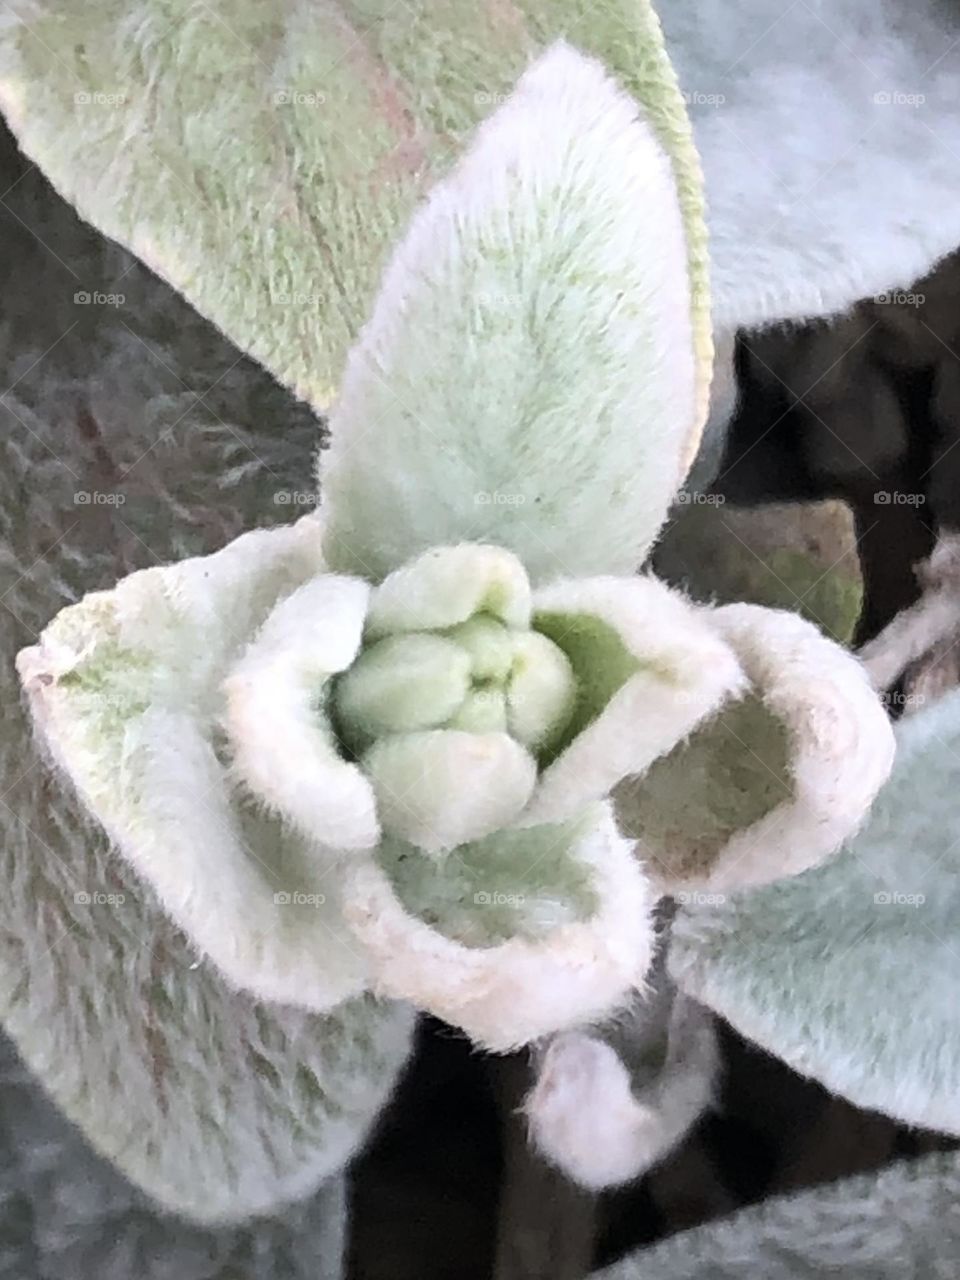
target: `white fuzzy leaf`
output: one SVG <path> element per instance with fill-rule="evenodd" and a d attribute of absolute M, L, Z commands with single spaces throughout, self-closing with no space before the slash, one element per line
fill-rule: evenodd
<path fill-rule="evenodd" d="M 956 837 L 957 794 L 960 787 L 960 693 L 910 717 L 898 729 L 898 755 L 891 778 L 876 800 L 866 827 L 835 860 L 793 879 L 730 897 L 723 905 L 685 909 L 675 922 L 670 967 L 681 987 L 727 1019 L 742 1034 L 861 1107 L 882 1111 L 910 1124 L 960 1133 L 960 1038 L 955 993 L 960 977 L 956 922 L 960 913 L 960 865 Z"/>
<path fill-rule="evenodd" d="M 337 877 L 329 874 L 341 854 L 285 827 L 240 790 L 222 758 L 218 727 L 227 715 L 224 679 L 279 601 L 288 604 L 323 567 L 316 521 L 310 516 L 292 526 L 244 535 L 216 554 L 132 574 L 110 592 L 97 593 L 62 611 L 44 632 L 38 645 L 21 652 L 17 663 L 37 721 L 82 798 L 136 870 L 156 892 L 164 909 L 235 987 L 278 1002 L 324 1011 L 365 989 L 366 963 L 340 922 Z M 323 752 L 314 787 L 332 789 L 332 806 L 362 841 L 371 832 L 355 829 L 363 814 L 343 807 L 342 787 L 359 800 L 372 799 L 365 781 Z M 359 639 L 365 594 L 361 592 L 352 641 L 341 617 L 327 620 L 335 634 L 326 665 L 339 661 Z M 263 782 L 263 751 L 239 755 L 238 764 Z M 267 780 L 286 792 L 289 781 L 270 756 Z M 241 673 L 257 660 L 256 646 L 240 667 Z M 309 808 L 310 795 L 299 798 L 298 818 Z"/>
<path fill-rule="evenodd" d="M 703 165 L 710 234 L 714 323 L 719 331 L 841 313 L 861 299 L 906 289 L 960 242 L 960 210 L 955 199 L 960 106 L 956 91 L 960 10 L 939 0 L 810 0 L 792 5 L 778 0 L 719 0 L 693 5 L 687 0 L 660 0 L 657 6 L 690 115 Z"/>
<path fill-rule="evenodd" d="M 405 902 L 390 871 L 373 858 L 358 858 L 343 866 L 346 919 L 372 960 L 374 990 L 402 998 L 465 1030 L 476 1043 L 498 1052 L 612 1013 L 642 986 L 653 955 L 654 935 L 650 914 L 653 902 L 644 870 L 617 831 L 609 804 L 591 806 L 570 823 L 495 834 L 489 843 L 504 841 L 515 865 L 502 885 L 516 886 L 517 920 L 507 938 L 461 939 L 457 926 L 472 924 L 483 934 L 483 919 L 503 894 L 482 891 L 469 898 L 472 881 L 468 849 L 455 851 L 426 882 L 430 896 L 418 906 Z M 547 903 L 538 900 L 537 883 L 547 877 L 548 863 L 568 890 L 581 880 L 593 905 L 582 914 L 547 921 L 532 937 L 524 929 Z M 393 873 L 406 864 L 405 876 L 413 859 L 394 859 Z M 446 917 L 454 924 L 450 934 L 442 930 Z"/>
<path fill-rule="evenodd" d="M 432 545 L 465 541 L 494 541 L 519 555 L 534 580 L 585 573 L 633 571 L 655 538 L 701 425 L 684 223 L 670 159 L 633 100 L 613 83 L 600 64 L 559 43 L 527 71 L 506 103 L 487 120 L 452 175 L 435 187 L 393 256 L 371 318 L 350 357 L 320 476 L 328 510 L 324 550 L 333 567 L 378 578 Z"/>

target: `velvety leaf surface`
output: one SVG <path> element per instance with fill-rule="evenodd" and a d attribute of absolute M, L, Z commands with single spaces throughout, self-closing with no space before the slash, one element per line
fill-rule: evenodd
<path fill-rule="evenodd" d="M 346 351 L 369 313 L 384 262 L 422 194 L 459 153 L 464 137 L 509 94 L 526 64 L 560 35 L 601 58 L 645 106 L 674 158 L 687 210 L 699 217 L 700 196 L 686 119 L 671 69 L 660 51 L 659 25 L 648 4 L 614 0 L 599 14 L 588 0 L 529 0 L 503 8 L 464 0 L 396 5 L 369 0 L 318 6 L 299 0 L 277 7 L 239 1 L 214 8 L 182 0 L 18 2 L 0 22 L 0 104 L 26 149 L 89 220 L 141 256 L 241 345 L 313 404 L 328 404 L 340 380 Z M 703 270 L 704 244 L 691 244 L 691 261 Z M 701 318 L 707 311 L 706 292 L 695 301 Z"/>
<path fill-rule="evenodd" d="M 909 1123 L 960 1133 L 960 1032 L 955 991 L 960 974 L 957 922 L 960 917 L 960 863 L 954 814 L 960 775 L 960 693 L 955 692 L 903 721 L 898 728 L 898 754 L 892 776 L 878 798 L 863 830 L 836 859 L 795 879 L 682 911 L 675 924 L 670 969 L 683 989 L 729 1020 L 742 1034 L 860 1106 L 881 1111 Z"/>
<path fill-rule="evenodd" d="M 595 1280 L 739 1280 L 748 1275 L 770 1280 L 817 1280 L 842 1275 L 845 1280 L 902 1280 L 905 1276 L 934 1280 L 953 1280 L 960 1241 L 960 1164 L 955 1154 L 937 1154 L 916 1161 L 897 1164 L 881 1172 L 829 1184 L 794 1196 L 774 1199 L 713 1223 L 673 1237 L 654 1248 L 640 1252 L 614 1266 L 595 1273 Z"/>
<path fill-rule="evenodd" d="M 621 0 L 517 0 L 513 3 L 346 1 L 338 5 L 193 5 L 184 0 L 15 1 L 5 9 L 0 100 L 29 152 L 91 220 L 153 264 L 237 341 L 315 402 L 327 402 L 339 382 L 344 354 L 368 311 L 386 255 L 432 176 L 448 167 L 465 135 L 504 97 L 530 59 L 559 36 L 599 57 L 642 102 L 665 68 L 649 45 L 650 9 Z M 862 0 L 824 0 L 785 7 L 777 0 L 744 0 L 733 13 L 723 0 L 692 7 L 684 0 L 662 0 L 658 7 L 703 158 L 710 209 L 716 322 L 720 329 L 839 312 L 860 298 L 910 284 L 960 241 L 953 155 L 960 145 L 960 114 L 954 93 L 959 29 L 956 7 L 929 0 L 874 5 Z M 657 126 L 679 138 L 685 127 L 664 113 Z"/>
<path fill-rule="evenodd" d="M 179 1257 L 174 1228 L 151 1217 L 138 1196 L 137 1222 L 120 1221 L 135 1193 L 126 1185 L 116 1198 L 92 1169 L 89 1144 L 155 1201 L 190 1217 L 224 1221 L 272 1211 L 337 1173 L 363 1142 L 407 1055 L 412 1014 L 397 1004 L 366 999 L 345 1002 L 331 1016 L 315 1016 L 238 993 L 177 927 L 151 890 L 84 815 L 80 799 L 50 770 L 18 690 L 14 659 L 58 610 L 129 571 L 218 547 L 245 528 L 290 520 L 293 493 L 307 494 L 318 425 L 284 391 L 131 257 L 90 232 L 28 166 L 0 153 L 0 262 L 7 285 L 0 300 L 0 383 L 11 390 L 0 403 L 0 862 L 0 1016 L 31 1076 L 67 1117 L 76 1160 L 40 1122 L 31 1135 L 24 1093 L 9 1100 L 28 1132 L 4 1135 L 4 1148 L 30 1151 L 22 1181 L 40 1260 L 3 1255 L 12 1275 L 219 1278 L 240 1273 L 202 1233 L 183 1229 L 199 1259 Z M 313 1276 L 326 1234 L 334 1245 L 340 1232 L 337 1206 L 312 1220 Z M 74 302 L 82 291 L 115 303 Z M 200 648 L 213 652 L 200 626 Z"/>

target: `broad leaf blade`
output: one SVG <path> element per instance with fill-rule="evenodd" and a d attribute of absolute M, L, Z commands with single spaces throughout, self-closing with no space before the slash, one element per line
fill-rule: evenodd
<path fill-rule="evenodd" d="M 90 222 L 132 250 L 274 374 L 315 406 L 327 407 L 340 384 L 346 354 L 371 308 L 384 262 L 424 191 L 455 159 L 466 136 L 510 90 L 529 59 L 565 31 L 620 72 L 644 101 L 648 86 L 672 87 L 671 109 L 656 111 L 657 126 L 685 148 L 684 173 L 696 172 L 689 131 L 650 4 L 617 3 L 601 25 L 584 0 L 516 7 L 506 23 L 497 7 L 458 0 L 418 8 L 377 0 L 325 3 L 195 5 L 191 0 L 15 0 L 0 16 L 0 106 L 26 152 Z M 699 186 L 686 182 L 688 206 L 700 208 Z"/>
<path fill-rule="evenodd" d="M 957 921 L 960 916 L 960 863 L 956 839 L 956 797 L 960 776 L 960 696 L 959 692 L 903 722 L 898 730 L 898 759 L 864 829 L 836 859 L 793 880 L 729 898 L 723 905 L 684 910 L 676 920 L 669 968 L 683 989 L 725 1017 L 744 1035 L 859 1106 L 879 1110 L 908 1123 L 960 1133 L 960 1035 L 954 994 L 960 974 Z"/>
<path fill-rule="evenodd" d="M 960 1163 L 955 1153 L 938 1153 L 921 1160 L 899 1163 L 884 1171 L 831 1183 L 791 1197 L 778 1197 L 727 1218 L 675 1236 L 593 1275 L 596 1280 L 741 1280 L 747 1274 L 767 1280 L 817 1280 L 841 1274 L 845 1280 L 900 1280 L 907 1276 L 946 1280 L 953 1276 L 960 1237 L 956 1208 L 960 1185 Z"/>
<path fill-rule="evenodd" d="M 684 217 L 670 158 L 634 103 L 595 61 L 560 43 L 533 65 L 501 108 L 487 121 L 453 174 L 433 190 L 391 260 L 371 319 L 351 355 L 320 476 L 327 505 L 325 552 L 334 568 L 377 578 L 432 545 L 462 541 L 494 541 L 518 553 L 534 579 L 634 570 L 655 538 L 703 422 Z"/>

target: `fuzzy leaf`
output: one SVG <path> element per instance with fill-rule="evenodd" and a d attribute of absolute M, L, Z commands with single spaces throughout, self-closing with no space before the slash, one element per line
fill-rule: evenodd
<path fill-rule="evenodd" d="M 661 945 L 642 994 L 606 1022 L 554 1037 L 536 1062 L 536 1084 L 524 1103 L 531 1141 L 544 1156 L 580 1185 L 596 1190 L 631 1181 L 662 1160 L 682 1140 L 713 1101 L 720 1067 L 713 1018 L 709 1011 L 680 994 L 665 975 Z"/>
<path fill-rule="evenodd" d="M 375 856 L 343 865 L 345 917 L 373 963 L 373 989 L 405 999 L 464 1029 L 481 1046 L 501 1052 L 614 1012 L 643 982 L 653 954 L 652 901 L 645 872 L 616 828 L 609 803 L 583 809 L 575 821 L 504 831 L 458 848 L 442 861 L 389 838 Z"/>
<path fill-rule="evenodd" d="M 9 810 L 3 846 L 8 860 L 0 1015 L 26 1061 L 65 1114 L 81 1128 L 93 1146 L 166 1208 L 203 1221 L 225 1221 L 268 1212 L 308 1192 L 348 1161 L 383 1103 L 410 1046 L 411 1011 L 365 997 L 345 1000 L 325 1016 L 262 1001 L 235 988 L 238 969 L 289 958 L 294 937 L 322 938 L 318 977 L 328 1006 L 358 987 L 356 949 L 331 935 L 324 892 L 307 901 L 293 861 L 303 847 L 266 818 L 248 813 L 246 833 L 261 853 L 286 854 L 274 869 L 286 880 L 271 885 L 260 863 L 236 877 L 241 886 L 259 885 L 251 900 L 235 897 L 237 884 L 213 865 L 224 836 L 211 756 L 186 708 L 203 722 L 194 674 L 208 676 L 278 589 L 312 570 L 316 545 L 307 525 L 251 537 L 220 560 L 222 596 L 212 587 L 211 560 L 189 562 L 172 578 L 155 569 L 128 580 L 119 597 L 101 593 L 59 615 L 59 655 L 80 641 L 91 618 L 123 620 L 61 678 L 74 720 L 47 722 L 81 789 L 105 813 L 131 861 L 119 858 L 107 839 L 78 813 L 77 798 L 52 785 L 34 757 L 15 782 L 17 811 Z M 25 725 L 15 746 L 4 742 L 10 763 L 32 759 Z M 178 667 L 169 644 L 177 625 L 194 661 Z M 164 708 L 151 727 L 136 723 L 148 693 Z M 141 764 L 157 785 L 154 810 L 141 803 Z M 137 638 L 139 657 L 123 663 L 112 641 Z M 159 652 L 172 663 L 150 686 L 150 658 Z M 76 752 L 91 746 L 87 733 L 100 734 L 100 750 L 79 764 Z M 148 622 L 134 608 L 139 593 L 156 605 Z M 184 804 L 202 815 L 200 825 L 180 826 Z M 264 572 L 244 581 L 245 549 Z M 199 948 L 176 923 L 193 925 Z M 266 927 L 252 933 L 250 910 Z M 209 625 L 218 612 L 224 629 Z"/>
<path fill-rule="evenodd" d="M 424 192 L 448 168 L 477 124 L 508 95 L 528 62 L 563 33 L 610 66 L 646 110 L 673 159 L 682 198 L 691 218 L 700 218 L 702 205 L 690 131 L 656 17 L 647 0 L 609 0 L 599 15 L 593 0 L 521 0 L 505 22 L 496 8 L 458 0 L 439 6 L 394 6 L 380 15 L 377 5 L 320 6 L 297 0 L 282 7 L 222 2 L 214 8 L 185 0 L 14 0 L 0 15 L 0 105 L 25 150 L 88 220 L 139 255 L 239 344 L 312 404 L 327 407 L 341 381 L 345 356 L 372 307 L 384 262 Z M 696 301 L 700 349 L 709 352 L 706 291 Z M 689 245 L 692 269 L 703 271 L 706 249 L 702 237 Z"/>
<path fill-rule="evenodd" d="M 328 404 L 339 384 L 345 356 L 372 304 L 384 261 L 423 193 L 450 164 L 477 123 L 508 94 L 527 62 L 561 35 L 601 60 L 646 108 L 670 152 L 690 211 L 700 208 L 699 185 L 686 122 L 656 16 L 646 0 L 515 0 L 506 22 L 499 7 L 460 0 L 420 7 L 352 3 L 335 9 L 295 0 L 282 8 L 234 2 L 213 7 L 177 0 L 10 0 L 0 22 L 0 101 L 25 150 L 87 219 L 138 254 L 235 340 L 314 404 Z M 691 7 L 687 0 L 659 0 L 667 50 L 679 73 L 704 166 L 709 204 L 716 323 L 719 329 L 840 312 L 861 298 L 911 284 L 960 241 L 960 212 L 953 197 L 960 122 L 954 91 L 958 29 L 955 6 L 924 0 L 891 8 L 860 0 L 836 0 L 829 8 L 765 0 Z M 692 259 L 703 261 L 703 241 L 691 246 Z"/>
<path fill-rule="evenodd" d="M 659 0 L 666 41 L 689 107 L 703 167 L 709 211 L 715 326 L 719 332 L 840 313 L 858 300 L 906 289 L 960 242 L 960 211 L 953 197 L 960 132 L 960 103 L 956 91 L 960 16 L 955 5 L 928 0 L 877 5 L 868 0 L 836 0 L 784 5 L 778 0 L 738 0 L 737 4 L 692 5 L 686 0 Z"/>
<path fill-rule="evenodd" d="M 57 615 L 37 645 L 20 653 L 17 664 L 38 723 L 78 792 L 178 925 L 206 952 L 231 984 L 263 998 L 323 1011 L 365 988 L 366 964 L 340 923 L 335 850 L 260 810 L 234 782 L 222 757 L 221 726 L 237 688 L 224 686 L 229 671 L 271 670 L 259 649 L 274 650 L 287 632 L 286 615 L 304 592 L 319 590 L 326 600 L 343 580 L 327 577 L 310 582 L 323 568 L 314 516 L 288 527 L 243 535 L 218 553 L 132 574 L 110 592 L 95 593 Z M 368 800 L 376 837 L 372 795 L 365 780 L 337 759 L 328 745 L 321 743 L 322 774 L 298 777 L 303 745 L 286 739 L 295 752 L 290 762 L 275 752 L 253 760 L 281 782 L 284 801 L 293 781 L 299 816 L 310 817 L 311 794 L 332 795 L 342 829 L 356 833 L 359 814 L 350 804 Z M 359 645 L 366 589 L 358 582 L 360 615 L 331 619 L 332 641 L 316 645 L 322 670 L 335 666 Z M 233 665 L 270 614 L 265 630 L 237 667 Z M 298 710 L 302 672 L 295 668 L 292 706 Z"/>
<path fill-rule="evenodd" d="M 27 1276 L 198 1280 L 199 1275 L 338 1277 L 339 1173 L 368 1135 L 409 1050 L 412 1012 L 400 1005 L 361 997 L 324 1016 L 261 1001 L 235 989 L 171 919 L 152 889 L 83 810 L 75 791 L 48 768 L 13 662 L 63 607 L 141 565 L 210 551 L 248 528 L 290 516 L 273 494 L 301 490 L 316 438 L 310 416 L 148 272 L 87 228 L 2 138 L 0 156 L 8 215 L 3 245 L 5 339 L 0 352 L 3 386 L 19 385 L 0 402 L 0 791 L 0 1018 L 19 1051 L 16 1069 L 6 1040 L 0 1047 L 4 1270 Z M 75 287 L 112 290 L 121 273 L 124 307 L 75 306 Z M 169 1211 L 210 1222 L 256 1220 L 248 1226 L 207 1231 L 171 1219 Z M 216 643 L 202 624 L 191 643 L 202 662 Z M 108 488 L 118 506 L 77 505 Z M 191 853 L 202 864 L 208 850 L 197 840 Z M 330 1177 L 333 1194 L 313 1192 Z"/>
<path fill-rule="evenodd" d="M 417 214 L 388 267 L 371 320 L 350 355 L 341 396 L 331 419 L 332 445 L 321 457 L 326 513 L 324 551 L 334 569 L 378 578 L 431 546 L 451 542 L 495 541 L 519 555 L 534 582 L 563 575 L 634 571 L 657 533 L 702 428 L 685 227 L 670 159 L 635 104 L 594 61 L 559 43 L 534 64 L 502 107 L 483 125 L 463 160 Z"/>
<path fill-rule="evenodd" d="M 837 850 L 861 822 L 891 769 L 894 745 L 888 717 L 857 658 L 824 637 L 811 623 L 788 612 L 740 603 L 708 612 L 714 628 L 739 659 L 750 681 L 740 701 L 721 708 L 713 718 L 655 762 L 643 776 L 625 780 L 615 793 L 622 830 L 634 837 L 665 893 L 697 889 L 716 894 L 801 873 Z"/>
<path fill-rule="evenodd" d="M 741 1280 L 747 1275 L 769 1280 L 819 1280 L 838 1275 L 847 1280 L 902 1280 L 906 1277 L 921 1277 L 925 1280 L 953 1280 L 960 1238 L 956 1205 L 960 1190 L 960 1160 L 956 1153 L 937 1153 L 922 1159 L 898 1163 L 880 1172 L 839 1181 L 791 1196 L 775 1198 L 726 1218 L 674 1236 L 651 1249 L 639 1251 L 615 1265 L 592 1274 L 594 1280 Z"/>
<path fill-rule="evenodd" d="M 59 1112 L 41 1085 L 30 1074 L 6 1036 L 0 1039 L 0 1105 L 5 1138 L 0 1173 L 8 1193 L 4 1252 L 9 1270 L 18 1277 L 55 1276 L 60 1280 L 96 1275 L 97 1280 L 182 1280 L 223 1280 L 232 1259 L 245 1258 L 243 1280 L 274 1280 L 279 1272 L 288 1280 L 343 1280 L 347 1219 L 346 1176 L 333 1177 L 316 1192 L 266 1215 L 235 1224 L 199 1225 L 144 1202 L 143 1193 L 106 1160 L 92 1151 L 82 1132 Z M 123 1105 L 112 1091 L 114 1115 Z"/>
<path fill-rule="evenodd" d="M 960 975 L 956 925 L 960 901 L 960 858 L 957 851 L 955 814 L 960 775 L 960 692 L 902 721 L 897 731 L 898 755 L 893 774 L 877 799 L 865 828 L 836 859 L 793 880 L 729 897 L 723 905 L 688 907 L 675 922 L 670 967 L 681 987 L 727 1019 L 744 1035 L 861 1107 L 879 1110 L 906 1122 L 960 1134 L 960 1042 L 954 994 Z"/>
<path fill-rule="evenodd" d="M 461 546 L 436 546 L 391 573 L 372 594 L 366 629 L 368 639 L 395 632 L 420 631 L 452 627 L 466 622 L 476 613 L 488 614 L 513 627 L 527 628 L 530 616 L 530 590 L 525 569 L 520 560 L 499 546 L 465 545 Z"/>
<path fill-rule="evenodd" d="M 347 668 L 359 651 L 370 588 L 359 579 L 323 575 L 300 586 L 278 604 L 222 685 L 226 703 L 223 719 L 233 745 L 236 772 L 257 795 L 298 828 L 306 840 L 340 849 L 370 848 L 380 835 L 373 793 L 357 765 L 343 760 L 331 715 L 331 677 Z M 212 566 L 206 570 L 212 596 L 222 589 Z M 199 693 L 209 698 L 213 690 Z M 173 648 L 177 637 L 169 636 Z"/>
<path fill-rule="evenodd" d="M 529 823 L 561 820 L 575 815 L 585 804 L 605 796 L 625 778 L 644 773 L 650 765 L 743 688 L 745 676 L 731 648 L 714 632 L 706 616 L 653 578 L 635 577 L 627 579 L 599 578 L 555 583 L 534 594 L 534 625 L 565 653 L 577 682 L 577 696 L 562 748 L 546 765 L 523 821 Z"/>

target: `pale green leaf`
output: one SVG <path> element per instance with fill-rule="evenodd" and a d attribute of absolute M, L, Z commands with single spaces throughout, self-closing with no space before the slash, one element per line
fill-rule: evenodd
<path fill-rule="evenodd" d="M 957 846 L 956 811 L 960 774 L 960 692 L 900 723 L 895 768 L 861 832 L 836 859 L 791 880 L 728 897 L 725 903 L 687 907 L 675 922 L 670 967 L 683 989 L 722 1015 L 742 1034 L 861 1107 L 882 1111 L 907 1123 L 960 1133 L 960 1040 L 955 994 L 960 977 L 960 857 Z"/>

